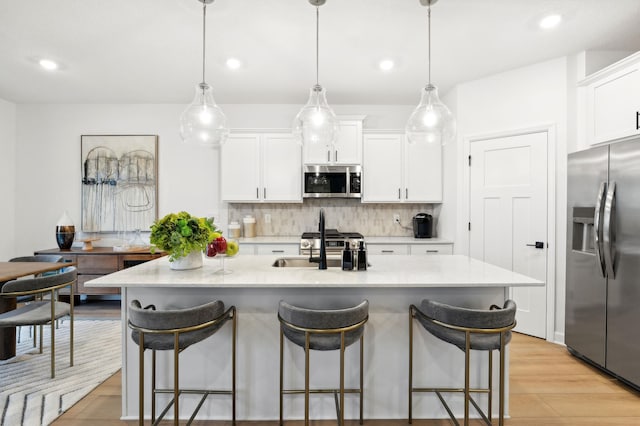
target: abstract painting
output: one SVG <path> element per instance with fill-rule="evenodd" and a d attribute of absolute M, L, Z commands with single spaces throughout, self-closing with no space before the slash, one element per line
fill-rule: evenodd
<path fill-rule="evenodd" d="M 110 232 L 149 231 L 149 227 L 157 218 L 157 153 L 158 135 L 81 135 L 82 185 L 82 232 Z"/>

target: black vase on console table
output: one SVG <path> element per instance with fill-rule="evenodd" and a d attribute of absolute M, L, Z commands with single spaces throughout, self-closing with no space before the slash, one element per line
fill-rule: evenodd
<path fill-rule="evenodd" d="M 65 212 L 58 222 L 56 226 L 56 241 L 60 249 L 67 250 L 71 249 L 74 240 L 75 234 L 75 227 L 73 223 L 67 213 Z"/>

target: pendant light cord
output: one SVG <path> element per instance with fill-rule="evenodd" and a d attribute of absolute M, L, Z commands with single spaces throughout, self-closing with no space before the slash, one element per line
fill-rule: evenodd
<path fill-rule="evenodd" d="M 316 85 L 319 85 L 319 6 L 316 6 Z"/>
<path fill-rule="evenodd" d="M 431 6 L 429 3 L 428 10 L 428 81 L 429 87 L 431 84 Z"/>
<path fill-rule="evenodd" d="M 205 84 L 205 63 L 206 41 L 206 20 L 205 22 L 206 16 L 206 2 L 203 2 L 203 40 L 202 47 L 203 45 L 202 60 L 202 83 Z"/>

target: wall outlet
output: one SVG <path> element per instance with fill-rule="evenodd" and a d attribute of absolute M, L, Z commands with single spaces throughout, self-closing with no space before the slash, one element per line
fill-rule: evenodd
<path fill-rule="evenodd" d="M 393 217 L 393 222 L 396 224 L 400 224 L 400 215 L 398 214 L 394 214 Z"/>
<path fill-rule="evenodd" d="M 267 224 L 271 223 L 271 214 L 267 213 L 265 213 L 264 216 L 264 222 Z"/>

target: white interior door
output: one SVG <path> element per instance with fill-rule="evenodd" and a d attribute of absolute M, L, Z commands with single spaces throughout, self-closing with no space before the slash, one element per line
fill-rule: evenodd
<path fill-rule="evenodd" d="M 547 260 L 547 160 L 548 133 L 544 131 L 475 141 L 470 142 L 470 256 L 546 282 Z M 545 287 L 533 287 L 511 288 L 510 297 L 516 301 L 518 308 L 517 317 L 517 331 L 546 339 L 547 300 Z"/>

